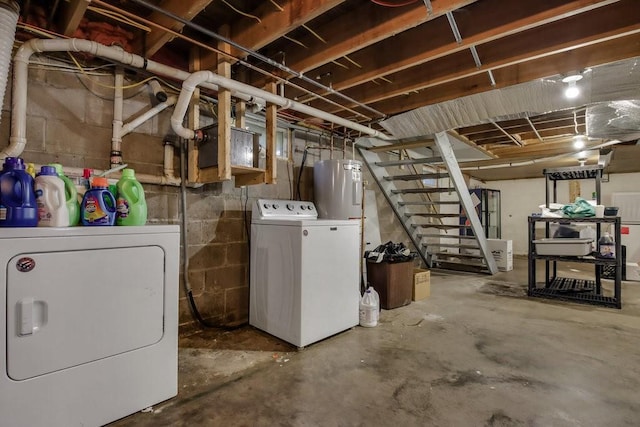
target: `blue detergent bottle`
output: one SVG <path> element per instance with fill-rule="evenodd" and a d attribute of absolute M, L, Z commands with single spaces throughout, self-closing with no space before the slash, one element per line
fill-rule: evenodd
<path fill-rule="evenodd" d="M 108 182 L 106 178 L 102 177 L 93 177 L 91 184 L 91 189 L 87 191 L 84 195 L 81 207 L 81 220 L 83 225 L 88 226 L 113 226 L 116 218 L 116 201 L 113 195 L 108 189 Z"/>
<path fill-rule="evenodd" d="M 0 227 L 36 227 L 38 223 L 38 214 L 34 186 L 34 178 L 26 171 L 23 159 L 16 157 L 7 157 L 4 162 L 2 170 L 0 173 Z"/>

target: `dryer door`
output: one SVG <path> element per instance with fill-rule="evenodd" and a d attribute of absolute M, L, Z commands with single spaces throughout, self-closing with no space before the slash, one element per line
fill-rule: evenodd
<path fill-rule="evenodd" d="M 23 380 L 123 353 L 156 343 L 163 335 L 164 250 L 157 246 L 21 254 L 11 259 L 6 266 L 7 280 L 7 374 L 13 380 Z"/>

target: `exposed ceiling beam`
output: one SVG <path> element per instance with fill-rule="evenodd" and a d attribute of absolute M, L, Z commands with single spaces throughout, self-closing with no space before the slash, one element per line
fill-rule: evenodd
<path fill-rule="evenodd" d="M 263 1 L 251 14 L 260 17 L 260 22 L 248 17 L 242 17 L 231 29 L 231 39 L 240 45 L 256 51 L 288 33 L 292 30 L 312 20 L 345 1 L 346 0 L 290 0 L 280 5 L 281 11 L 268 1 Z M 211 54 L 202 59 L 205 69 L 215 66 L 216 54 Z M 233 55 L 244 58 L 248 54 L 232 49 Z"/>
<path fill-rule="evenodd" d="M 159 6 L 163 9 L 187 20 L 191 20 L 211 3 L 213 0 L 194 0 L 190 1 L 176 0 L 166 0 Z M 173 39 L 172 35 L 154 27 L 147 36 L 143 47 L 141 41 L 136 47 L 141 50 L 144 47 L 146 56 L 152 56 L 168 42 Z M 171 18 L 157 12 L 153 12 L 148 19 L 163 26 L 179 32 L 185 25 L 175 21 Z"/>
<path fill-rule="evenodd" d="M 534 117 L 528 119 L 534 124 L 538 130 L 546 130 L 566 127 L 575 125 L 572 115 L 572 110 L 562 112 L 562 116 L 556 116 L 552 118 L 541 119 L 542 116 Z M 489 136 L 497 136 L 500 134 L 490 125 L 484 124 L 460 128 L 456 129 L 459 133 L 467 136 L 473 139 Z M 506 130 L 512 133 L 525 132 L 529 132 L 531 129 L 526 119 L 509 120 L 500 121 L 500 125 Z M 582 112 L 578 114 L 576 118 L 579 125 L 584 125 L 585 121 L 584 108 Z"/>
<path fill-rule="evenodd" d="M 62 3 L 61 11 L 60 32 L 66 36 L 71 37 L 79 26 L 79 24 L 87 9 L 91 0 L 70 0 Z"/>
<path fill-rule="evenodd" d="M 377 85 L 371 82 L 342 92 L 349 96 L 367 104 L 402 95 L 413 91 L 426 89 L 470 76 L 481 74 L 489 82 L 484 74 L 488 68 L 493 70 L 538 59 L 633 34 L 640 33 L 640 23 L 634 14 L 638 6 L 629 0 L 620 2 L 625 7 L 615 14 L 604 15 L 598 10 L 583 14 L 520 34 L 495 41 L 486 45 L 478 46 L 478 51 L 482 59 L 483 66 L 477 69 L 468 52 L 458 52 L 447 57 L 423 64 L 400 73 L 388 76 L 393 83 Z M 334 113 L 338 111 L 334 106 L 330 111 Z M 317 107 L 316 103 L 310 104 Z"/>
<path fill-rule="evenodd" d="M 574 125 L 573 119 L 566 119 L 558 122 L 546 123 L 544 125 L 537 127 L 536 132 L 533 132 L 529 125 L 524 126 L 512 127 L 511 128 L 504 126 L 502 122 L 499 122 L 500 126 L 512 135 L 521 135 L 522 139 L 530 139 L 523 136 L 524 135 L 532 135 L 532 139 L 537 138 L 539 134 L 544 138 L 545 135 L 551 135 L 564 132 L 574 133 L 575 123 Z M 484 144 L 491 143 L 492 140 L 501 138 L 503 133 L 494 129 L 472 134 L 467 134 L 458 130 L 459 133 L 465 135 L 478 144 Z M 584 131 L 585 127 L 585 122 L 582 120 L 577 122 L 580 130 Z"/>
<path fill-rule="evenodd" d="M 352 9 L 340 15 L 325 26 L 312 28 L 323 37 L 324 42 L 314 37 L 303 40 L 306 49 L 296 45 L 286 48 L 284 52 L 289 67 L 300 72 L 306 72 L 388 38 L 396 35 L 425 22 L 430 21 L 449 12 L 466 6 L 478 0 L 439 0 L 432 2 L 432 14 L 428 13 L 427 9 L 423 3 L 417 2 L 410 6 L 395 8 L 385 8 L 368 1 L 362 2 Z M 258 76 L 256 80 L 250 83 L 260 86 L 264 80 L 262 76 Z"/>
<path fill-rule="evenodd" d="M 502 159 L 510 158 L 535 157 L 540 157 L 559 154 L 575 152 L 586 151 L 603 142 L 601 140 L 593 141 L 589 141 L 585 147 L 579 150 L 574 148 L 572 138 L 567 138 L 554 142 L 536 143 L 517 149 L 507 148 L 491 150 Z"/>
<path fill-rule="evenodd" d="M 493 87 L 484 74 L 474 76 L 440 85 L 427 90 L 396 97 L 372 104 L 371 106 L 390 115 L 441 102 L 457 98 L 464 95 L 469 95 L 506 87 L 542 78 L 570 72 L 576 69 L 600 65 L 637 56 L 640 51 L 640 33 L 627 36 L 541 58 L 535 60 L 498 69 L 493 71 L 497 84 Z"/>
<path fill-rule="evenodd" d="M 575 136 L 575 128 L 573 124 L 564 128 L 559 128 L 548 130 L 543 130 L 538 133 L 544 138 L 550 138 L 564 136 Z M 486 146 L 491 144 L 495 144 L 507 142 L 506 137 L 501 135 L 488 138 L 471 139 L 479 145 Z M 537 136 L 533 131 L 527 131 L 529 132 L 513 133 L 510 135 L 518 135 L 519 140 L 524 141 L 530 141 L 534 143 L 538 143 Z M 586 127 L 582 124 L 578 129 L 580 133 L 586 133 Z"/>
<path fill-rule="evenodd" d="M 483 147 L 476 144 L 474 142 L 462 135 L 461 135 L 454 131 L 448 131 L 447 133 L 452 137 L 462 142 L 471 147 L 480 151 L 486 155 L 492 158 L 497 158 L 497 156 L 492 152 L 488 150 Z"/>
<path fill-rule="evenodd" d="M 492 120 L 490 120 L 490 121 L 494 127 L 495 127 L 502 133 L 510 140 L 515 144 L 518 146 L 522 147 L 523 145 L 521 141 L 519 141 L 512 135 L 503 129 L 499 124 Z"/>
<path fill-rule="evenodd" d="M 331 73 L 331 86 L 337 90 L 344 90 L 380 77 L 389 75 L 461 51 L 460 57 L 472 61 L 468 48 L 483 44 L 588 11 L 598 7 L 611 4 L 615 0 L 597 1 L 578 1 L 524 2 L 516 8 L 505 8 L 503 0 L 491 0 L 476 3 L 467 7 L 464 14 L 454 14 L 464 31 L 462 43 L 458 44 L 453 40 L 447 19 L 441 17 L 425 25 L 421 25 L 355 53 L 351 57 L 364 68 L 351 67 L 346 69 L 329 65 L 314 70 L 312 74 L 323 75 Z M 420 50 L 415 48 L 415 40 L 421 40 Z"/>

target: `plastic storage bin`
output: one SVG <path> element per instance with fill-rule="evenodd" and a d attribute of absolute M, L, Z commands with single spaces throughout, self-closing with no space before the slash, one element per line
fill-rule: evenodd
<path fill-rule="evenodd" d="M 546 239 L 534 240 L 533 242 L 536 246 L 536 251 L 537 255 L 562 256 L 583 256 L 591 254 L 591 244 L 594 240 L 590 238 L 544 238 Z"/>

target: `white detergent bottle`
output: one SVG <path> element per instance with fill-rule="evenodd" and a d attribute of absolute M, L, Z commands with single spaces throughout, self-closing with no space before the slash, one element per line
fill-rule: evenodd
<path fill-rule="evenodd" d="M 55 167 L 49 166 L 42 166 L 40 173 L 35 177 L 35 187 L 36 201 L 38 213 L 38 226 L 43 227 L 69 227 L 69 213 L 66 202 L 65 184 L 63 180 L 58 177 Z"/>
<path fill-rule="evenodd" d="M 359 322 L 362 327 L 373 327 L 377 326 L 379 318 L 380 307 L 378 294 L 372 287 L 368 287 L 364 294 L 360 299 L 359 312 Z"/>

